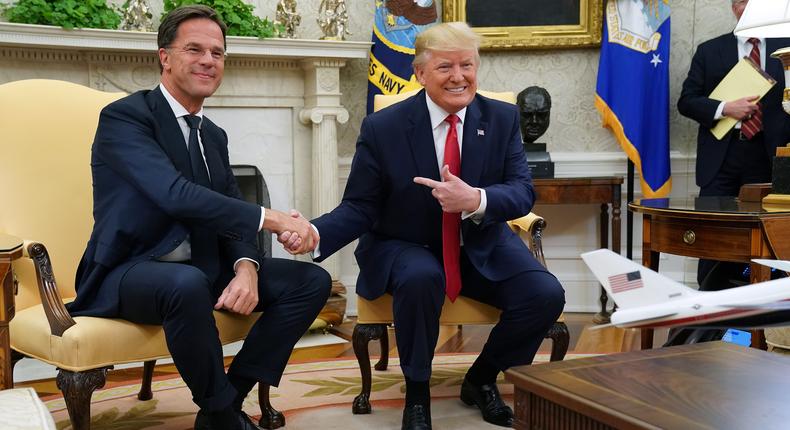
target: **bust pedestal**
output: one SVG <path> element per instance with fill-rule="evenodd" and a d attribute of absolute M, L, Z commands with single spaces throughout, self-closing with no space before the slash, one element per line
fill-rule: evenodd
<path fill-rule="evenodd" d="M 525 149 L 529 169 L 533 178 L 554 178 L 554 164 L 551 160 L 550 154 L 546 150 L 546 143 L 531 143 L 525 142 L 523 145 Z"/>

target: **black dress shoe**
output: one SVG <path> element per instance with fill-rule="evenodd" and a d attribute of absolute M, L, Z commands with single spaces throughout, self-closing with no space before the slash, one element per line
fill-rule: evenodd
<path fill-rule="evenodd" d="M 402 422 L 402 430 L 432 430 L 430 410 L 430 406 L 428 405 L 415 404 L 404 408 Z"/>
<path fill-rule="evenodd" d="M 240 411 L 236 411 L 223 419 L 222 422 L 215 417 L 201 409 L 197 413 L 194 425 L 194 430 L 262 430 L 262 428 L 254 424 L 244 412 Z"/>
<path fill-rule="evenodd" d="M 512 427 L 513 423 L 513 410 L 503 402 L 497 387 L 495 383 L 477 386 L 464 379 L 461 389 L 460 399 L 467 405 L 475 405 L 481 410 L 483 419 L 487 422 L 504 427 Z"/>

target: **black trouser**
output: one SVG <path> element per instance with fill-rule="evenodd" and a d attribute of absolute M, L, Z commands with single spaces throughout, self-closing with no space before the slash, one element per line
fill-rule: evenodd
<path fill-rule="evenodd" d="M 711 182 L 701 187 L 699 197 L 712 196 L 738 196 L 742 184 L 771 182 L 771 159 L 765 150 L 763 132 L 759 133 L 750 140 L 744 140 L 737 129 L 731 132 L 729 136 L 729 142 L 720 142 L 727 145 L 727 153 L 721 167 Z M 718 261 L 700 259 L 697 279 L 699 285 L 703 285 L 705 279 Z M 718 264 L 717 269 L 730 273 L 737 272 L 737 263 Z"/>
<path fill-rule="evenodd" d="M 523 272 L 500 282 L 489 281 L 477 272 L 462 250 L 461 254 L 462 288 L 461 295 L 492 305 L 502 311 L 500 319 L 493 329 L 481 353 L 487 357 L 492 364 L 502 370 L 517 365 L 530 364 L 546 334 L 561 313 L 564 306 L 564 291 L 555 277 L 546 271 L 535 271 Z M 445 298 L 444 275 L 442 263 L 426 248 L 414 247 L 403 251 L 394 262 L 388 292 L 393 295 L 393 310 L 397 346 L 403 374 L 414 381 L 428 381 L 431 374 L 431 364 L 439 334 L 439 318 Z"/>
<path fill-rule="evenodd" d="M 194 402 L 203 409 L 218 410 L 229 406 L 237 394 L 225 375 L 221 345 L 212 312 L 217 299 L 234 273 L 225 273 L 212 285 L 202 271 L 188 264 L 145 261 L 132 266 L 122 278 L 119 289 L 121 318 L 140 324 L 162 324 L 167 344 L 177 369 L 192 393 Z M 321 267 L 313 264 L 281 259 L 264 258 L 258 274 L 259 302 L 254 310 L 263 312 L 247 335 L 242 348 L 232 361 L 228 373 L 277 386 L 294 345 L 307 330 L 326 301 L 331 288 L 331 278 Z"/>

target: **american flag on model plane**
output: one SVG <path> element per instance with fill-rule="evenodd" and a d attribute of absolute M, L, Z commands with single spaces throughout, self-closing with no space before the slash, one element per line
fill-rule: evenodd
<path fill-rule="evenodd" d="M 634 271 L 632 272 L 610 276 L 608 279 L 612 292 L 613 293 L 618 293 L 643 287 L 640 271 Z"/>

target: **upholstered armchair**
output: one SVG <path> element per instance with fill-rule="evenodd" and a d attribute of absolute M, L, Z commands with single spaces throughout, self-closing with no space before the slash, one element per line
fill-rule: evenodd
<path fill-rule="evenodd" d="M 386 370 L 388 362 L 389 343 L 387 329 L 393 322 L 392 307 L 392 296 L 387 294 L 372 301 L 357 296 L 357 305 L 358 319 L 352 335 L 353 348 L 359 363 L 362 379 L 361 393 L 353 400 L 352 408 L 353 414 L 367 414 L 371 412 L 370 397 L 372 378 L 369 351 L 369 342 L 378 339 L 380 343 L 381 355 L 375 367 L 376 371 Z M 500 312 L 495 307 L 461 296 L 455 302 L 445 301 L 440 318 L 440 325 L 487 324 L 494 324 L 498 321 Z M 521 237 L 536 258 L 545 266 L 542 245 L 542 232 L 546 225 L 545 220 L 538 215 L 531 213 L 523 217 L 508 222 L 511 229 Z M 567 352 L 569 341 L 569 333 L 561 315 L 552 327 L 546 337 L 552 339 L 551 361 L 561 361 Z M 374 101 L 374 111 L 378 110 L 414 95 L 417 90 L 397 95 L 376 95 Z M 515 104 L 516 98 L 512 92 L 495 93 L 484 91 L 478 91 L 482 95 Z"/>
<path fill-rule="evenodd" d="M 125 95 L 121 93 L 106 93 L 72 83 L 48 80 L 26 80 L 0 85 L 0 182 L 3 186 L 3 208 L 0 212 L 0 232 L 25 238 L 24 257 L 13 264 L 18 284 L 15 318 L 10 323 L 11 348 L 15 351 L 14 363 L 24 356 L 37 359 L 58 367 L 57 386 L 63 392 L 73 429 L 80 430 L 90 429 L 90 402 L 93 391 L 104 386 L 106 373 L 115 365 L 133 362 L 144 362 L 143 382 L 138 398 L 144 400 L 152 398 L 151 383 L 155 360 L 169 357 L 162 326 L 136 324 L 120 319 L 70 316 L 64 307 L 75 295 L 74 283 L 76 268 L 92 229 L 92 198 L 90 152 L 100 110 L 109 103 Z M 214 312 L 222 344 L 242 340 L 259 314 L 247 316 L 225 312 Z M 270 406 L 267 385 L 259 388 L 263 427 L 276 429 L 284 424 L 284 416 Z"/>

